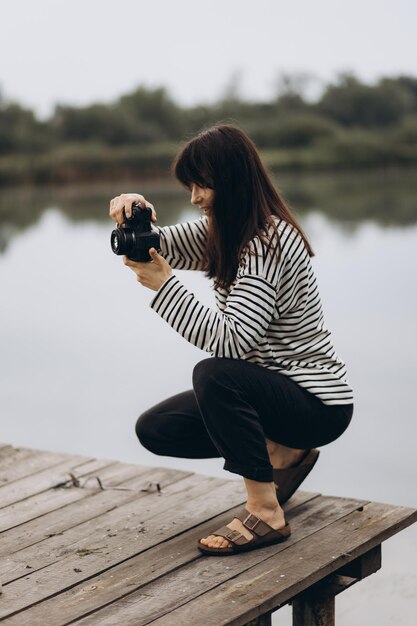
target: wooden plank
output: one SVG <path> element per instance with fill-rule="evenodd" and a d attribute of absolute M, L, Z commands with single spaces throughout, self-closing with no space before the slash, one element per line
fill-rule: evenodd
<path fill-rule="evenodd" d="M 55 453 L 25 449 L 17 449 L 11 448 L 1 457 L 0 464 L 0 486 L 1 488 L 15 481 L 62 462 L 70 458 L 71 455 L 60 453 Z M 0 489 L 1 494 L 4 492 Z M 0 507 L 2 503 L 0 499 Z"/>
<path fill-rule="evenodd" d="M 127 475 L 125 465 L 124 472 L 128 479 L 119 486 L 123 488 L 97 492 L 90 497 L 54 511 L 18 529 L 20 542 L 16 544 L 16 533 L 8 532 L 2 534 L 1 551 L 6 550 L 7 560 L 0 561 L 0 577 L 4 583 L 12 581 L 22 576 L 28 576 L 28 568 L 32 572 L 64 557 L 69 551 L 66 547 L 67 543 L 74 544 L 78 541 L 82 541 L 95 530 L 95 520 L 108 526 L 105 515 L 119 506 L 132 502 L 137 503 L 139 497 L 144 497 L 148 492 L 140 492 L 154 480 L 165 487 L 194 474 L 163 468 L 149 468 L 145 471 L 134 466 L 134 474 L 132 479 L 132 466 L 128 467 Z M 25 541 L 28 548 L 23 548 Z"/>
<path fill-rule="evenodd" d="M 16 448 L 9 444 L 3 443 L 4 444 L 0 444 L 0 466 L 3 461 L 3 459 L 12 454 L 16 451 L 22 449 L 20 448 Z"/>
<path fill-rule="evenodd" d="M 294 516 L 287 514 L 293 530 L 293 535 L 288 541 L 234 557 L 225 561 L 225 557 L 218 558 L 201 556 L 187 566 L 173 572 L 146 585 L 142 585 L 139 590 L 91 616 L 91 623 L 111 623 L 117 613 L 120 623 L 127 624 L 144 625 L 165 615 L 167 624 L 176 624 L 176 607 L 191 601 L 199 615 L 206 617 L 211 610 L 213 623 L 221 624 L 222 604 L 217 602 L 216 590 L 222 583 L 226 585 L 240 575 L 246 578 L 256 565 L 263 572 L 264 561 L 268 562 L 272 554 L 283 555 L 291 546 L 351 512 L 364 504 L 354 500 L 331 498 L 318 498 L 294 511 Z M 255 600 L 251 605 L 252 613 L 240 622 L 244 624 L 269 611 L 271 607 L 266 607 Z M 211 598 L 212 604 L 210 609 L 205 605 L 202 612 L 193 598 L 205 597 L 205 591 Z M 240 594 L 231 600 L 239 613 Z M 199 622 L 194 620 L 189 622 L 195 624 Z M 250 575 L 251 584 L 255 583 Z M 202 536 L 201 531 L 195 537 Z"/>
<path fill-rule="evenodd" d="M 216 516 L 226 508 L 245 501 L 246 493 L 243 481 L 226 480 L 208 476 L 192 475 L 165 488 L 165 496 L 155 493 L 141 493 L 135 501 L 119 507 L 91 521 L 69 530 L 63 537 L 54 537 L 44 543 L 61 542 L 47 555 L 50 565 L 8 584 L 3 585 L 7 601 L 0 604 L 0 618 L 53 595 L 132 557 L 146 551 L 145 561 L 152 567 L 152 558 L 149 552 L 150 548 L 206 520 L 210 516 Z M 177 509 L 179 501 L 182 508 Z M 168 559 L 165 552 L 164 562 Z"/>
<path fill-rule="evenodd" d="M 167 508 L 177 503 L 177 494 L 187 490 L 191 484 L 195 486 L 199 482 L 194 473 L 185 472 L 164 468 L 148 468 L 148 472 L 142 474 L 123 485 L 123 491 L 102 492 L 95 495 L 94 500 L 82 501 L 73 504 L 48 516 L 49 525 L 44 524 L 44 519 L 39 520 L 43 541 L 11 555 L 7 559 L 0 562 L 0 576 L 4 583 L 29 574 L 25 566 L 30 563 L 34 572 L 66 557 L 70 554 L 76 555 L 77 563 L 79 563 L 78 550 L 82 551 L 90 549 L 96 550 L 97 545 L 103 547 L 103 540 L 108 541 L 107 535 L 111 533 L 112 541 L 118 546 L 119 537 L 125 537 L 129 523 L 137 536 L 137 531 L 134 525 L 141 510 L 141 516 L 151 516 L 153 508 L 142 510 L 154 496 L 152 507 L 156 510 Z M 157 493 L 154 486 L 152 492 L 142 491 L 151 482 L 162 485 L 161 493 Z M 201 486 L 203 490 L 213 488 L 212 478 L 208 476 L 207 483 Z M 34 535 L 34 524 L 30 525 L 30 534 Z M 190 483 L 181 483 L 185 478 L 189 478 Z M 95 541 L 95 548 L 91 547 Z M 124 531 L 118 536 L 120 530 Z M 5 533 L 6 539 L 9 533 Z M 68 549 L 67 544 L 72 546 Z"/>
<path fill-rule="evenodd" d="M 126 594 L 126 590 L 131 591 L 169 571 L 177 568 L 182 564 L 194 560 L 196 555 L 193 547 L 196 540 L 183 533 L 153 548 L 151 553 L 147 552 L 126 561 L 95 578 L 90 578 L 88 582 L 77 585 L 70 590 L 52 598 L 45 603 L 31 609 L 31 618 L 36 620 L 39 616 L 39 623 L 42 623 L 43 615 L 48 614 L 48 620 L 56 619 L 58 624 L 65 617 L 66 621 L 79 617 L 92 610 L 94 602 L 98 608 Z M 318 494 L 299 491 L 284 508 L 288 511 L 300 507 L 315 498 Z M 223 513 L 225 523 L 230 520 L 230 513 Z M 98 591 L 91 596 L 91 589 Z M 36 615 L 32 615 L 33 609 Z"/>
<path fill-rule="evenodd" d="M 106 489 L 110 487 L 115 486 L 124 481 L 149 471 L 149 467 L 130 464 L 122 464 L 117 462 L 94 460 L 79 467 L 74 474 L 82 480 L 82 485 L 90 477 L 84 488 L 64 487 L 54 488 L 47 490 L 0 510 L 0 533 L 25 523 L 84 498 L 100 492 L 100 486 L 93 476 L 98 476 Z M 9 539 L 12 535 L 7 534 L 7 540 L 4 534 L 0 543 L 0 555 L 13 549 L 13 540 Z M 42 521 L 47 527 L 49 517 Z M 35 530 L 36 526 L 27 527 L 30 531 Z M 71 482 L 69 473 L 67 486 Z M 18 544 L 22 547 L 19 539 Z"/>
<path fill-rule="evenodd" d="M 239 506 L 209 521 L 191 527 L 187 533 L 181 524 L 177 530 L 178 534 L 170 540 L 164 535 L 164 542 L 149 549 L 150 544 L 144 544 L 142 553 L 92 579 L 77 585 L 64 594 L 57 595 L 48 601 L 30 609 L 30 622 L 33 626 L 42 624 L 46 613 L 50 625 L 66 623 L 138 589 L 141 600 L 135 624 L 147 623 L 164 613 L 246 570 L 268 558 L 272 551 L 279 552 L 286 549 L 288 542 L 258 550 L 231 559 L 203 557 L 196 547 L 197 538 L 209 534 L 210 530 L 230 521 Z M 315 498 L 307 500 L 309 494 L 305 494 L 305 500 L 297 500 L 298 493 L 285 507 L 295 535 L 289 541 L 297 541 L 334 520 L 363 505 L 362 501 L 332 498 Z M 26 596 L 34 586 L 33 580 L 30 586 L 22 586 L 14 591 Z M 83 580 L 93 569 L 81 565 Z M 42 570 L 35 579 L 38 585 L 43 579 L 46 570 Z M 60 561 L 60 567 L 68 572 L 70 567 Z M 191 503 L 191 510 L 197 511 L 195 498 Z M 176 515 L 177 526 L 181 523 L 180 511 Z M 88 558 L 97 567 L 93 556 Z M 52 572 L 56 576 L 54 565 L 47 576 Z M 217 501 L 221 495 L 216 491 Z M 259 611 L 257 616 L 266 611 Z"/>
<path fill-rule="evenodd" d="M 156 598 L 163 604 L 164 616 L 152 621 L 152 626 L 187 626 L 191 623 L 196 626 L 242 626 L 262 612 L 273 611 L 288 600 L 329 574 L 417 520 L 417 510 L 377 503 L 369 503 L 360 511 L 354 511 L 345 517 L 295 543 L 284 550 L 279 551 L 272 547 L 267 549 L 273 554 L 270 558 L 231 579 L 216 585 L 207 593 L 196 593 L 195 599 L 188 601 L 189 594 L 182 594 L 178 601 L 181 606 L 173 611 L 165 600 L 167 594 L 172 599 L 172 588 L 180 593 L 185 582 L 183 568 L 177 572 L 177 580 L 167 577 L 143 587 L 126 598 L 74 623 L 85 626 L 114 624 L 114 616 L 124 626 L 145 624 L 152 620 L 142 621 L 142 614 L 147 604 Z M 200 564 L 200 574 L 194 572 L 193 586 L 197 585 L 213 566 Z M 225 558 L 206 557 L 212 561 L 222 561 L 223 567 Z M 251 553 L 240 555 L 236 560 L 243 560 Z"/>
<path fill-rule="evenodd" d="M 132 581 L 136 578 L 137 582 L 137 586 L 143 583 L 143 572 L 142 563 L 133 564 L 130 560 L 121 565 L 121 570 L 119 573 L 111 569 L 108 578 L 109 583 L 107 590 L 113 596 L 119 597 L 125 593 L 127 588 L 131 588 L 134 583 Z M 300 506 L 318 496 L 318 494 L 303 492 L 298 490 L 297 494 L 284 506 L 287 511 Z M 160 563 L 171 563 L 170 567 L 174 568 L 178 567 L 178 556 L 170 556 L 177 561 L 171 561 L 166 558 L 165 543 L 157 547 L 161 551 Z M 190 553 L 190 548 L 192 544 L 188 541 L 182 541 L 182 545 L 174 546 L 170 549 L 175 550 L 174 554 Z M 147 568 L 150 561 L 148 557 L 148 552 L 144 556 L 145 567 Z M 155 573 L 155 568 L 151 568 L 151 578 L 159 576 L 158 572 Z M 103 588 L 102 581 L 97 581 L 99 588 L 105 591 L 106 587 Z M 41 609 L 40 618 L 41 623 L 45 614 L 43 609 Z M 71 606 L 73 609 L 72 614 L 78 607 L 71 601 Z M 46 607 L 48 616 L 52 607 Z M 114 585 L 115 579 L 122 584 Z M 182 552 L 176 553 L 177 548 Z M 62 617 L 57 616 L 58 622 Z M 196 554 L 191 554 L 192 559 Z M 75 616 L 76 617 L 80 614 L 77 612 Z M 77 611 L 82 610 L 80 606 Z M 183 533 L 180 538 L 184 537 Z M 125 571 L 126 564 L 128 566 Z M 94 589 L 97 585 L 93 585 Z M 64 603 L 68 604 L 64 599 Z M 60 606 L 58 610 L 62 610 Z M 153 557 L 152 562 L 155 562 Z"/>
<path fill-rule="evenodd" d="M 69 622 L 83 624 L 148 624 L 152 620 L 154 626 L 199 624 L 194 617 L 203 619 L 200 623 L 209 626 L 214 617 L 204 605 L 222 603 L 215 624 L 246 625 L 264 615 L 266 621 L 277 605 L 270 606 L 277 598 L 277 587 L 268 586 L 265 568 L 273 577 L 278 566 L 288 568 L 288 584 L 279 589 L 281 606 L 291 598 L 291 590 L 299 598 L 307 579 L 319 581 L 333 572 L 349 571 L 346 564 L 364 564 L 364 545 L 370 554 L 376 549 L 375 528 L 380 542 L 415 521 L 417 511 L 382 504 L 377 512 L 361 503 L 363 511 L 357 511 L 355 515 L 368 515 L 365 521 L 357 525 L 357 518 L 343 529 L 337 526 L 344 516 L 332 523 L 328 519 L 336 507 L 329 505 L 329 498 L 317 498 L 307 505 L 301 503 L 298 511 L 287 512 L 297 538 L 279 545 L 280 550 L 271 555 L 272 546 L 230 559 L 202 556 L 195 547 L 195 540 L 231 519 L 230 509 L 213 519 L 213 505 L 223 499 L 222 510 L 231 506 L 232 496 L 222 484 L 236 481 L 213 482 L 203 491 L 200 476 L 194 485 L 191 480 L 186 489 L 138 494 L 130 494 L 131 500 L 109 512 L 96 516 L 95 506 L 90 511 L 95 517 L 79 524 L 83 529 L 83 537 L 73 533 L 77 528 L 67 527 L 63 535 L 51 537 L 32 547 L 32 553 L 41 557 L 33 574 L 22 570 L 23 562 L 14 562 L 19 569 L 20 579 L 5 585 L 2 605 L 14 600 L 19 592 L 27 604 L 5 620 L 11 626 L 26 623 L 52 626 Z M 96 493 L 61 505 L 58 509 L 41 511 L 47 500 L 38 501 L 40 517 L 21 526 L 39 525 L 39 532 L 47 515 L 52 526 L 57 523 L 55 516 L 70 519 L 73 507 L 85 506 L 85 514 L 92 500 L 104 494 Z M 330 561 L 331 546 L 326 545 L 323 521 L 329 524 L 330 543 L 336 548 Z M 343 547 L 343 540 L 351 533 L 358 535 L 354 548 Z M 22 507 L 29 500 L 35 503 L 36 495 L 8 506 L 10 516 L 14 507 Z M 297 553 L 309 569 L 306 576 L 297 560 Z M 229 566 L 229 562 L 243 563 L 245 567 L 239 571 Z M 230 596 L 232 590 L 238 597 L 238 610 Z M 396 518 L 399 509 L 408 513 L 408 518 Z M 7 460 L 14 452 L 9 450 L 4 456 L 5 464 L 13 467 Z M 83 567 L 72 568 L 79 578 L 73 576 L 70 566 L 76 562 Z M 239 483 L 244 494 L 236 511 L 246 499 L 243 483 Z M 19 529 L 14 528 L 2 534 L 2 538 Z M 99 461 L 92 461 L 89 468 L 98 467 Z M 112 525 L 105 529 L 105 520 L 110 520 Z M 390 525 L 380 526 L 384 517 Z M 154 468 L 149 468 L 150 476 L 155 477 Z M 59 489 L 37 494 L 58 493 Z M 300 531 L 304 527 L 307 533 L 303 538 Z M 301 552 L 293 551 L 303 543 Z M 213 566 L 221 560 L 217 571 Z M 293 582 L 298 570 L 299 580 Z M 197 525 L 199 515 L 203 523 Z M 141 539 L 139 548 L 135 541 Z M 42 554 L 47 564 L 42 564 Z"/>
<path fill-rule="evenodd" d="M 39 465 L 31 475 L 27 475 L 10 483 L 0 487 L 0 509 L 25 499 L 37 493 L 48 490 L 55 485 L 68 479 L 68 471 L 74 472 L 81 466 L 94 460 L 84 456 L 71 456 L 65 455 L 64 460 L 59 461 L 51 466 L 48 465 L 45 469 L 40 470 Z M 49 463 L 47 455 L 44 460 Z"/>
<path fill-rule="evenodd" d="M 51 489 L 29 497 L 22 501 L 7 506 L 7 507 L 0 509 L 0 533 L 38 517 L 75 499 L 85 497 L 100 487 L 96 484 L 94 488 L 91 482 L 87 489 Z M 91 476 L 98 474 L 102 475 L 104 468 L 114 467 L 118 465 L 116 461 L 100 460 L 95 459 L 80 467 L 74 473 L 75 477 L 84 479 L 90 475 Z M 3 549 L 2 542 L 0 542 L 0 556 Z M 70 484 L 71 479 L 69 473 L 67 477 Z"/>
<path fill-rule="evenodd" d="M 0 447 L 0 477 L 3 470 L 4 469 L 11 465 L 17 460 L 23 459 L 30 455 L 36 455 L 36 450 L 14 448 L 13 446 L 9 445 L 5 445 L 2 447 Z"/>

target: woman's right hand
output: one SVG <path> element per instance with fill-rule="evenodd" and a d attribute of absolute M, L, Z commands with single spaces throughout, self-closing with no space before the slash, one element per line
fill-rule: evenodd
<path fill-rule="evenodd" d="M 125 216 L 130 219 L 132 211 L 132 205 L 137 204 L 151 208 L 152 213 L 151 218 L 152 222 L 157 222 L 157 216 L 153 205 L 144 198 L 144 196 L 136 193 L 129 193 L 125 194 L 122 194 L 113 198 L 110 202 L 110 209 L 109 213 L 111 218 L 118 224 L 123 224 L 125 221 Z"/>

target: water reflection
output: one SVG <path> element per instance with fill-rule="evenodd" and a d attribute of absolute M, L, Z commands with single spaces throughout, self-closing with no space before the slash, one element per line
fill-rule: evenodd
<path fill-rule="evenodd" d="M 1 229 L 4 255 L 0 256 L 0 282 L 3 296 L 0 307 L 0 412 L 2 416 L 2 441 L 12 444 L 185 470 L 233 479 L 237 477 L 223 470 L 223 459 L 181 459 L 155 456 L 139 445 L 133 432 L 137 415 L 162 399 L 191 387 L 193 365 L 208 355 L 188 343 L 147 306 L 154 293 L 138 284 L 133 275 L 110 250 L 109 239 L 112 224 L 107 215 L 108 199 L 122 191 L 140 190 L 158 206 L 161 225 L 191 219 L 200 213 L 190 205 L 188 195 L 173 186 L 124 184 L 94 187 L 7 190 L 0 194 Z M 303 485 L 303 489 L 415 507 L 415 352 L 417 293 L 414 287 L 417 262 L 417 231 L 415 181 L 404 183 L 395 178 L 357 178 L 357 174 L 343 177 L 283 177 L 279 184 L 301 216 L 300 221 L 317 253 L 313 260 L 324 307 L 325 318 L 340 356 L 346 361 L 355 399 L 354 420 L 345 435 L 323 450 L 320 463 Z M 386 543 L 383 572 L 378 574 L 378 598 L 398 599 L 402 612 L 415 586 L 416 531 L 413 527 Z M 179 278 L 202 303 L 214 307 L 213 291 L 201 272 L 175 271 Z M 387 626 L 393 621 L 379 616 L 370 623 Z M 392 579 L 411 586 L 396 588 L 393 598 Z M 361 583 L 364 594 L 376 582 Z"/>
<path fill-rule="evenodd" d="M 0 341 L 2 357 L 0 361 L 0 409 L 9 418 L 2 423 L 3 440 L 55 449 L 66 447 L 74 451 L 133 460 L 138 451 L 132 428 L 136 416 L 154 402 L 190 387 L 192 366 L 207 355 L 190 344 L 175 332 L 147 306 L 154 292 L 139 285 L 131 271 L 110 250 L 109 237 L 112 225 L 108 217 L 99 223 L 93 219 L 74 222 L 57 209 L 47 209 L 34 226 L 13 239 L 6 253 L 0 259 L 0 280 L 3 296 L 0 311 Z M 413 340 L 416 335 L 417 292 L 412 288 L 417 258 L 417 226 L 383 228 L 369 220 L 349 234 L 321 213 L 312 210 L 300 220 L 316 253 L 313 261 L 324 306 L 325 320 L 333 334 L 337 351 L 346 362 L 358 407 L 353 426 L 341 445 L 354 446 L 358 466 L 369 463 L 369 442 L 377 432 L 379 449 L 371 450 L 375 458 L 393 439 L 401 453 L 395 457 L 397 471 L 411 477 L 413 416 L 415 376 Z M 179 277 L 203 304 L 214 307 L 212 286 L 202 273 L 175 270 Z M 392 498 L 411 498 L 409 480 L 401 480 L 395 485 L 395 470 L 380 484 L 375 476 L 374 493 L 379 490 L 382 501 L 392 477 Z M 161 223 L 184 221 L 193 217 L 195 210 L 186 202 L 174 216 L 160 213 Z M 339 476 L 337 490 L 349 485 L 354 468 L 348 474 Z M 402 430 L 398 432 L 392 415 L 402 415 Z M 109 431 L 96 438 L 103 422 Z M 337 443 L 328 452 L 329 457 L 339 448 Z M 357 497 L 366 486 L 359 483 Z M 325 483 L 331 476 L 322 476 Z"/>
<path fill-rule="evenodd" d="M 391 171 L 360 174 L 356 172 L 344 173 L 285 174 L 274 180 L 295 213 L 301 217 L 317 211 L 334 221 L 348 233 L 353 233 L 363 220 L 370 220 L 383 226 L 410 225 L 417 222 L 417 178 L 412 171 Z M 120 193 L 139 190 L 153 202 L 163 217 L 163 223 L 174 223 L 182 208 L 189 203 L 189 195 L 173 181 L 156 180 L 142 182 L 122 181 L 118 184 L 73 185 L 60 187 L 29 187 L 9 188 L 0 191 L 0 252 L 4 252 L 16 234 L 36 224 L 44 212 L 52 207 L 58 207 L 73 222 L 89 220 L 107 221 L 109 199 Z"/>

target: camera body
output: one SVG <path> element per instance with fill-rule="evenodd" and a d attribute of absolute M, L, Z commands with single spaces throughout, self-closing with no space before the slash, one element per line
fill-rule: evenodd
<path fill-rule="evenodd" d="M 153 247 L 159 252 L 160 250 L 160 235 L 151 229 L 151 220 L 152 212 L 149 207 L 144 207 L 134 204 L 132 207 L 132 214 L 130 218 L 126 218 L 125 223 L 113 230 L 110 238 L 112 251 L 117 255 L 126 255 L 130 260 L 141 262 L 147 262 L 152 261 L 148 250 Z"/>

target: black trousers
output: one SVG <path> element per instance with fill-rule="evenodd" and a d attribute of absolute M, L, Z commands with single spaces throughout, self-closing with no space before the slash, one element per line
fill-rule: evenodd
<path fill-rule="evenodd" d="M 292 448 L 304 449 L 322 446 L 335 440 L 346 430 L 352 418 L 353 405 L 328 405 L 283 374 L 244 360 L 212 357 L 198 362 L 193 371 L 193 389 L 179 393 L 153 406 L 140 416 L 136 425 L 136 434 L 144 447 L 158 455 L 188 458 L 206 458 L 221 457 L 225 458 L 224 469 L 256 481 L 272 482 L 273 475 L 265 438 Z"/>

